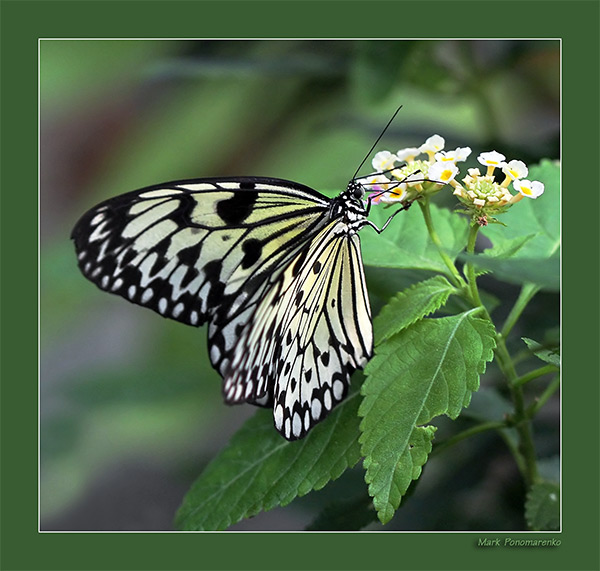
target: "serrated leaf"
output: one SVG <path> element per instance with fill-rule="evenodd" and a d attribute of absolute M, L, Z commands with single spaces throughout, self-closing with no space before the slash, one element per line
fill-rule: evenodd
<path fill-rule="evenodd" d="M 528 239 L 513 256 L 520 258 L 541 259 L 557 255 L 560 247 L 560 166 L 555 162 L 548 160 L 544 160 L 538 165 L 532 166 L 529 170 L 528 179 L 542 181 L 546 187 L 544 192 L 538 199 L 524 199 L 510 208 L 506 213 L 502 214 L 499 218 L 506 226 L 494 225 L 487 226 L 481 230 L 494 243 L 494 248 L 485 253 L 492 256 L 497 248 L 503 251 L 507 248 L 506 242 L 514 244 L 517 238 Z"/>
<path fill-rule="evenodd" d="M 362 255 L 365 264 L 374 266 L 428 270 L 447 275 L 448 270 L 427 232 L 420 209 L 414 206 L 408 210 L 398 215 L 381 235 L 367 230 L 361 232 Z M 445 209 L 441 209 L 431 204 L 431 214 L 434 225 L 448 255 L 454 259 L 465 245 L 468 231 L 467 219 Z M 369 218 L 380 228 L 393 212 L 395 208 L 373 207 Z"/>
<path fill-rule="evenodd" d="M 436 428 L 432 426 L 420 426 L 414 428 L 396 461 L 386 458 L 383 465 L 374 460 L 374 456 L 367 456 L 364 461 L 364 468 L 368 471 L 364 479 L 369 485 L 369 493 L 373 498 L 373 503 L 380 521 L 385 524 L 390 521 L 412 481 L 418 479 L 421 473 L 422 467 L 426 462 L 432 447 L 432 442 Z M 390 470 L 389 477 L 377 477 L 383 471 Z"/>
<path fill-rule="evenodd" d="M 524 337 L 521 339 L 524 341 L 531 352 L 544 362 L 560 367 L 560 354 L 559 347 L 550 347 L 542 345 L 531 339 Z"/>
<path fill-rule="evenodd" d="M 272 410 L 260 410 L 235 434 L 228 445 L 208 466 L 194 484 L 186 496 L 176 516 L 176 528 L 184 530 L 222 530 L 239 521 L 275 507 L 288 505 L 294 498 L 322 488 L 331 480 L 338 478 L 346 469 L 356 464 L 360 458 L 358 439 L 359 433 L 357 411 L 360 399 L 358 386 L 361 375 L 356 375 L 349 395 L 330 415 L 327 419 L 312 429 L 304 439 L 293 442 L 285 441 L 273 427 Z"/>
<path fill-rule="evenodd" d="M 392 298 L 388 304 L 382 309 L 374 321 L 375 344 L 378 344 L 425 316 L 434 312 L 443 305 L 454 290 L 453 286 L 442 276 L 436 276 L 422 282 L 415 284 Z"/>
<path fill-rule="evenodd" d="M 472 392 L 479 388 L 479 375 L 484 372 L 486 362 L 492 360 L 495 343 L 493 326 L 487 321 L 475 317 L 472 310 L 455 316 L 433 319 L 424 319 L 398 333 L 377 347 L 375 355 L 365 369 L 367 377 L 361 389 L 364 398 L 358 412 L 362 416 L 360 441 L 366 470 L 365 478 L 381 521 L 385 523 L 391 518 L 411 480 L 417 477 L 428 453 L 425 440 L 433 436 L 433 428 L 423 426 L 436 416 L 444 414 L 454 419 L 469 404 Z M 421 436 L 420 446 L 410 447 L 415 436 Z M 406 455 L 413 452 L 411 459 Z"/>
<path fill-rule="evenodd" d="M 553 482 L 541 482 L 532 486 L 527 494 L 525 505 L 525 516 L 530 529 L 540 531 L 554 531 L 559 529 L 560 523 L 560 488 L 558 484 Z"/>

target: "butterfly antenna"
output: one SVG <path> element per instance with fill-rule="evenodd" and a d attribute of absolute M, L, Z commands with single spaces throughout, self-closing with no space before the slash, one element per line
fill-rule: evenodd
<path fill-rule="evenodd" d="M 402 104 L 395 112 L 381 133 L 368 152 L 353 175 L 352 180 L 354 180 L 359 171 L 362 167 L 368 158 L 387 130 L 391 124 L 402 107 Z"/>

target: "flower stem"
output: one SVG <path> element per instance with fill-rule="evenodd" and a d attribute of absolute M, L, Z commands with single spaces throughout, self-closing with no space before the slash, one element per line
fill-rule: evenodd
<path fill-rule="evenodd" d="M 473 304 L 483 306 L 479 294 L 476 281 L 475 268 L 471 260 L 465 264 L 465 273 L 467 280 L 470 296 Z M 473 255 L 475 250 L 475 245 L 478 231 L 479 231 L 480 226 L 474 223 L 470 226 L 467 246 L 466 250 L 468 254 Z"/>
<path fill-rule="evenodd" d="M 434 227 L 431 215 L 429 199 L 426 197 L 418 202 L 424 217 L 425 223 L 429 234 L 433 243 L 436 247 L 440 256 L 450 273 L 449 276 L 450 280 L 455 287 L 460 288 L 464 287 L 465 285 L 464 281 L 453 261 L 444 250 L 442 243 Z"/>
<path fill-rule="evenodd" d="M 518 298 L 512 308 L 502 328 L 501 333 L 505 338 L 510 332 L 528 303 L 540 289 L 540 287 L 531 283 L 525 283 L 522 287 Z"/>

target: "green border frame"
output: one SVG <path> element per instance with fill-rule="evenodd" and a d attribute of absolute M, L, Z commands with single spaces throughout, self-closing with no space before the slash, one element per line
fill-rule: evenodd
<path fill-rule="evenodd" d="M 598 569 L 598 395 L 597 371 L 598 331 L 598 220 L 586 215 L 600 212 L 595 174 L 600 154 L 598 143 L 599 4 L 596 0 L 499 2 L 412 2 L 388 1 L 256 2 L 132 1 L 126 2 L 26 1 L 4 0 L 1 4 L 1 87 L 2 151 L 0 228 L 2 268 L 1 329 L 2 346 L 1 429 L 2 569 L 263 569 Z M 460 37 L 563 38 L 563 357 L 566 383 L 563 389 L 563 533 L 526 535 L 561 540 L 560 548 L 477 548 L 479 537 L 520 537 L 519 533 L 484 534 L 400 533 L 312 533 L 187 534 L 175 533 L 38 533 L 37 514 L 37 308 L 33 300 L 37 299 L 37 39 L 41 37 Z M 585 421 L 585 439 L 579 431 Z"/>

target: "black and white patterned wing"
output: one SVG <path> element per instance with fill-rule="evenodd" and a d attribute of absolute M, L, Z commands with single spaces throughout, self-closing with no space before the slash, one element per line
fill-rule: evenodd
<path fill-rule="evenodd" d="M 262 286 L 267 278 L 283 270 L 288 260 L 327 223 L 328 199 L 308 187 L 284 180 L 263 178 L 229 178 L 180 181 L 146 188 L 107 200 L 86 213 L 72 231 L 81 272 L 100 288 L 152 309 L 162 315 L 196 327 L 207 321 L 219 307 L 224 315 L 240 306 Z M 212 362 L 222 372 L 221 357 Z"/>
<path fill-rule="evenodd" d="M 348 230 L 348 225 L 337 219 L 323 229 L 291 262 L 285 270 L 273 279 L 257 304 L 250 319 L 244 321 L 230 364 L 224 375 L 224 392 L 226 400 L 231 403 L 247 401 L 257 404 L 273 405 L 275 426 L 287 440 L 300 439 L 318 422 L 324 419 L 334 406 L 346 397 L 352 372 L 365 365 L 372 353 L 373 339 L 370 309 L 365 282 L 358 235 Z"/>

